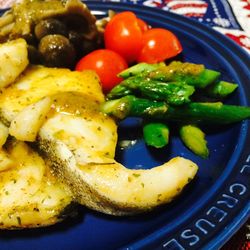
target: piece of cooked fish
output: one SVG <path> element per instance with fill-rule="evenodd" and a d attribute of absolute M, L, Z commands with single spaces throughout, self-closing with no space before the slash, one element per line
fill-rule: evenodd
<path fill-rule="evenodd" d="M 52 176 L 49 169 L 44 163 L 43 159 L 34 152 L 23 142 L 19 142 L 16 144 L 8 144 L 9 155 L 3 149 L 0 153 L 0 161 L 1 165 L 0 170 L 1 185 L 0 200 L 0 228 L 5 229 L 22 228 L 26 228 L 51 225 L 65 218 L 69 214 L 64 214 L 64 209 L 68 210 L 68 206 L 71 206 L 72 196 L 67 187 Z M 55 93 L 59 93 L 63 89 L 77 91 L 82 88 L 81 78 L 79 78 L 82 74 L 76 74 L 76 81 L 73 77 L 66 77 L 70 70 L 64 69 L 59 71 L 51 69 L 46 69 L 45 72 L 43 67 L 35 66 L 29 68 L 20 78 L 19 83 L 1 90 L 3 99 L 2 108 L 3 113 L 8 115 L 1 117 L 6 125 L 10 125 L 12 119 L 29 105 L 44 96 Z M 5 143 L 8 133 L 7 127 L 1 123 L 1 146 Z M 36 90 L 25 94 L 29 86 Z M 40 173 L 39 182 L 36 178 L 36 172 Z M 4 109 L 7 104 L 10 104 L 10 108 Z M 61 90 L 58 89 L 58 83 L 59 81 Z M 88 73 L 86 73 L 86 79 L 88 79 Z M 30 129 L 26 124 L 27 131 Z M 34 186 L 38 189 L 33 191 Z M 17 97 L 20 93 L 22 97 Z M 20 195 L 24 199 L 19 199 Z M 89 81 L 90 86 L 92 81 Z"/>
<path fill-rule="evenodd" d="M 74 92 L 81 93 L 87 96 L 94 96 L 97 102 L 104 102 L 104 97 L 101 91 L 101 87 L 98 81 L 97 76 L 93 71 L 77 72 L 73 72 L 68 69 L 49 68 L 41 66 L 29 66 L 19 77 L 15 82 L 7 88 L 2 90 L 0 96 L 0 118 L 7 126 L 16 117 L 19 112 L 29 105 L 38 101 L 45 97 L 64 92 Z"/>
<path fill-rule="evenodd" d="M 5 143 L 7 139 L 9 134 L 9 130 L 7 126 L 5 126 L 0 120 L 0 150 L 1 148 Z"/>
<path fill-rule="evenodd" d="M 150 210 L 157 206 L 171 201 L 190 181 L 195 175 L 198 167 L 191 161 L 179 157 L 175 158 L 161 166 L 148 170 L 134 170 L 128 169 L 114 160 L 114 156 L 117 139 L 116 126 L 113 120 L 109 117 L 100 112 L 99 105 L 79 95 L 69 93 L 65 93 L 62 99 L 59 98 L 55 106 L 56 112 L 48 118 L 40 130 L 39 135 L 39 145 L 51 162 L 51 166 L 55 173 L 69 185 L 79 203 L 95 210 L 114 215 L 125 215 L 134 214 Z"/>
<path fill-rule="evenodd" d="M 171 201 L 186 185 L 196 175 L 197 165 L 191 161 L 178 157 L 163 165 L 149 170 L 129 170 L 114 160 L 115 150 L 117 139 L 117 127 L 114 120 L 100 112 L 100 104 L 105 100 L 96 74 L 92 71 L 80 72 L 72 72 L 62 69 L 50 69 L 43 67 L 32 67 L 11 86 L 0 95 L 0 112 L 6 123 L 10 123 L 20 111 L 29 105 L 40 100 L 46 96 L 53 96 L 52 110 L 47 114 L 48 118 L 42 126 L 39 132 L 38 143 L 46 158 L 49 159 L 50 165 L 57 176 L 71 188 L 77 202 L 95 210 L 114 215 L 129 215 L 150 210 L 157 206 Z"/>
<path fill-rule="evenodd" d="M 29 62 L 28 59 L 28 55 L 27 44 L 25 40 L 20 38 L 21 39 L 19 39 L 4 43 L 5 44 L 0 44 L 0 89 L 9 85 L 20 75 L 27 66 Z"/>
<path fill-rule="evenodd" d="M 11 121 L 9 129 L 9 134 L 21 141 L 27 141 L 32 142 L 36 140 L 37 134 L 40 128 L 46 119 L 47 117 L 47 113 L 49 112 L 53 100 L 49 97 L 45 97 L 39 101 L 28 106 L 18 113 L 18 115 Z"/>
<path fill-rule="evenodd" d="M 51 225 L 62 220 L 65 216 L 63 212 L 71 206 L 72 199 L 72 195 L 69 189 L 52 175 L 50 170 L 41 157 L 32 149 L 26 143 L 14 140 L 10 140 L 0 152 L 1 167 L 0 170 L 0 229 L 14 229 L 27 228 Z"/>

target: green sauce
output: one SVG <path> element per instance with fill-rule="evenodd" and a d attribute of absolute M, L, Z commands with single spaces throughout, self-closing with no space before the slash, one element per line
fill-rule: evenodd
<path fill-rule="evenodd" d="M 185 63 L 178 61 L 174 61 L 167 66 L 163 66 L 159 68 L 159 70 L 155 73 L 163 74 L 166 76 L 164 77 L 170 78 L 174 75 L 182 76 L 187 75 L 193 76 L 197 76 L 203 72 L 205 68 L 204 65 L 199 64 L 195 64 L 184 62 Z"/>

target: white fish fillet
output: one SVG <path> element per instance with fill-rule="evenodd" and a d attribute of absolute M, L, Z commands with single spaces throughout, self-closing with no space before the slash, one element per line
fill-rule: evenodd
<path fill-rule="evenodd" d="M 114 160 L 115 151 L 117 140 L 117 127 L 114 120 L 100 112 L 100 105 L 104 99 L 98 79 L 95 73 L 90 71 L 82 72 L 71 72 L 67 70 L 33 67 L 25 72 L 24 76 L 20 77 L 17 82 L 4 91 L 0 97 L 0 112 L 2 117 L 9 122 L 26 106 L 38 101 L 45 96 L 52 95 L 54 100 L 51 110 L 48 114 L 48 118 L 40 129 L 38 140 L 40 147 L 45 153 L 55 174 L 71 188 L 77 202 L 95 210 L 114 215 L 130 215 L 150 210 L 157 206 L 171 201 L 194 177 L 198 169 L 195 163 L 180 157 L 175 158 L 161 166 L 148 170 L 130 170 Z"/>

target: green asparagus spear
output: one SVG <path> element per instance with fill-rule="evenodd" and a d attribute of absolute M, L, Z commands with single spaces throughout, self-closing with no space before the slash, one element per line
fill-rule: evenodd
<path fill-rule="evenodd" d="M 160 67 L 165 66 L 165 63 L 163 62 L 154 64 L 143 63 L 139 63 L 130 67 L 127 69 L 119 73 L 118 76 L 121 77 L 125 79 L 129 77 L 142 74 L 151 72 L 152 71 L 156 70 Z"/>
<path fill-rule="evenodd" d="M 210 97 L 221 99 L 225 98 L 226 97 L 235 91 L 235 90 L 238 86 L 237 84 L 224 81 L 220 81 L 208 87 L 205 91 L 206 94 Z"/>
<path fill-rule="evenodd" d="M 158 119 L 161 115 L 166 113 L 168 106 L 165 102 L 158 102 L 146 99 L 138 98 L 132 95 L 128 95 L 118 99 L 110 100 L 103 103 L 101 107 L 102 112 L 112 116 L 119 119 L 123 119 L 129 116 L 133 116 L 154 118 Z"/>
<path fill-rule="evenodd" d="M 221 73 L 213 70 L 205 69 L 204 65 L 195 64 L 184 62 L 186 63 L 178 62 L 180 61 L 175 61 L 166 66 L 164 66 L 160 67 L 156 70 L 149 73 L 148 77 L 155 80 L 165 81 L 163 82 L 175 81 L 185 83 L 193 86 L 197 88 L 204 88 L 209 85 L 213 83 L 219 78 L 220 74 Z"/>
<path fill-rule="evenodd" d="M 128 95 L 130 91 L 130 93 L 137 94 L 144 97 L 154 100 L 161 100 L 165 101 L 169 104 L 174 105 L 181 105 L 190 102 L 189 98 L 195 91 L 194 87 L 183 83 L 173 82 L 163 83 L 165 82 L 151 80 L 140 76 L 133 76 L 135 77 L 130 77 L 125 80 L 120 84 L 113 88 L 107 96 L 108 99 L 112 99 L 121 97 L 123 95 Z"/>
<path fill-rule="evenodd" d="M 182 141 L 186 146 L 188 148 L 194 153 L 199 156 L 203 158 L 207 158 L 209 154 L 209 151 L 207 145 L 207 141 L 206 141 L 204 132 L 201 129 L 194 125 L 182 125 L 180 129 L 180 137 Z"/>
<path fill-rule="evenodd" d="M 215 103 L 205 103 L 193 102 L 180 106 L 175 107 L 167 104 L 165 102 L 148 100 L 149 99 L 138 98 L 134 96 L 129 95 L 119 99 L 108 101 L 102 105 L 102 110 L 103 112 L 111 115 L 120 119 L 130 116 L 144 117 L 145 118 L 161 119 L 169 121 L 184 122 L 190 124 L 197 124 L 201 123 L 210 124 L 228 124 L 238 122 L 250 118 L 250 107 L 231 105 L 222 105 L 224 104 L 219 102 Z"/>
<path fill-rule="evenodd" d="M 122 84 L 119 84 L 115 86 L 106 96 L 107 99 L 110 100 L 119 98 L 127 95 L 131 95 L 132 94 L 132 90 L 128 89 L 128 87 L 126 87 L 126 86 Z"/>
<path fill-rule="evenodd" d="M 143 125 L 143 135 L 145 143 L 149 146 L 151 146 L 157 148 L 161 148 L 167 145 L 169 141 L 169 128 L 166 124 L 159 122 L 149 122 Z"/>

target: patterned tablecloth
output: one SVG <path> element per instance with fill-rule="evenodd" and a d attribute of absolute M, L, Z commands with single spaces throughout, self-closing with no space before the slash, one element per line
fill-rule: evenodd
<path fill-rule="evenodd" d="M 188 17 L 196 20 L 207 25 L 229 37 L 241 46 L 245 50 L 250 53 L 250 0 L 102 0 L 106 2 L 119 2 L 137 4 L 161 9 Z M 223 250 L 250 250 L 250 220 L 239 231 L 223 248 Z M 0 8 L 8 8 L 16 0 L 0 0 Z"/>

